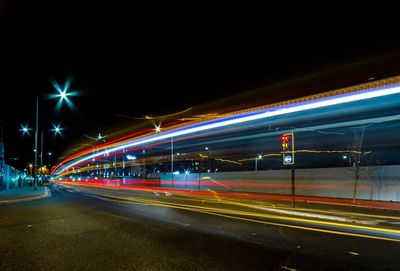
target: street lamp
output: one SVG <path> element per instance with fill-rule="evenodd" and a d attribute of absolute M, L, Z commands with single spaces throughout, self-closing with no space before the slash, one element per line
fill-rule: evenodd
<path fill-rule="evenodd" d="M 38 162 L 38 158 L 37 156 L 38 154 L 37 130 L 37 126 L 36 129 L 29 128 L 28 125 L 24 125 L 20 124 L 21 128 L 20 130 L 22 133 L 22 135 L 28 134 L 29 136 L 29 131 L 33 130 L 35 133 L 35 149 L 33 150 L 35 154 L 35 174 L 34 189 L 37 190 L 37 186 Z M 42 169 L 43 167 L 43 145 L 44 147 L 43 140 L 43 131 L 41 131 L 41 140 L 40 161 L 40 165 L 39 170 L 42 174 L 43 171 Z M 60 128 L 60 124 L 56 126 L 56 125 L 53 124 L 54 129 L 50 130 L 54 132 L 54 135 L 60 134 L 61 136 L 61 131 L 64 128 Z M 29 164 L 30 168 L 32 169 L 33 164 Z M 50 157 L 52 154 L 50 151 L 48 154 Z M 39 124 L 35 125 L 38 126 L 38 125 Z"/>
<path fill-rule="evenodd" d="M 70 92 L 69 89 L 72 79 L 68 78 L 65 83 L 63 87 L 62 87 L 53 79 L 52 84 L 59 93 L 55 94 L 49 95 L 50 98 L 59 98 L 58 102 L 55 109 L 60 109 L 64 101 L 66 101 L 67 105 L 72 109 L 76 108 L 70 100 L 69 100 L 68 96 L 74 96 L 79 93 L 75 91 Z M 38 143 L 39 121 L 39 95 L 37 94 L 36 99 L 35 130 L 34 128 L 35 136 L 35 151 L 34 172 L 34 190 L 37 190 L 38 176 Z M 29 134 L 30 127 L 29 129 L 26 124 L 26 126 L 21 125 L 21 130 L 24 136 L 25 133 Z M 55 134 L 61 134 L 61 130 L 60 125 L 57 126 L 53 125 L 54 129 L 53 130 Z M 42 161 L 43 151 L 43 134 L 42 132 L 41 157 L 41 161 Z M 41 163 L 42 168 L 42 162 Z"/>
<path fill-rule="evenodd" d="M 53 128 L 53 129 L 50 130 L 53 132 L 54 132 L 54 136 L 55 136 L 59 134 L 60 135 L 62 135 L 61 131 L 64 129 L 59 126 L 62 124 L 54 125 L 56 124 L 52 124 Z"/>
<path fill-rule="evenodd" d="M 27 123 L 26 125 L 20 124 L 21 128 L 21 129 L 18 130 L 21 131 L 23 136 L 26 135 L 24 134 L 30 135 L 30 130 L 33 130 L 27 126 L 29 125 Z"/>
<path fill-rule="evenodd" d="M 258 154 L 255 160 L 255 171 L 257 171 L 258 167 L 258 160 L 262 159 L 262 155 L 260 154 Z"/>
<path fill-rule="evenodd" d="M 32 176 L 32 172 L 33 164 L 31 163 L 29 163 L 28 166 L 30 170 L 30 176 Z"/>
<path fill-rule="evenodd" d="M 154 129 L 156 133 L 160 133 L 161 131 L 161 124 L 157 124 L 159 125 L 155 125 L 155 129 Z"/>

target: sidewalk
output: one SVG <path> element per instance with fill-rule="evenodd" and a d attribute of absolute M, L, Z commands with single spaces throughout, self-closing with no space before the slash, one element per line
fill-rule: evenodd
<path fill-rule="evenodd" d="M 22 187 L 18 187 L 5 191 L 0 191 L 0 204 L 3 203 L 10 203 L 38 199 L 42 198 L 50 196 L 49 195 L 49 189 L 46 187 L 42 186 L 38 186 L 36 191 L 35 191 L 33 186 L 26 186 Z"/>

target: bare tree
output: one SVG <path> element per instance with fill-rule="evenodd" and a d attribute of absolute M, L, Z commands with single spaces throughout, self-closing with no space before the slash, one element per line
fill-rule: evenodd
<path fill-rule="evenodd" d="M 352 148 L 355 152 L 352 153 L 353 163 L 354 176 L 355 180 L 353 190 L 353 202 L 355 202 L 356 201 L 357 191 L 360 174 L 360 163 L 362 150 L 362 146 L 364 138 L 365 126 L 361 127 L 360 128 L 353 131 L 354 135 L 352 144 Z"/>

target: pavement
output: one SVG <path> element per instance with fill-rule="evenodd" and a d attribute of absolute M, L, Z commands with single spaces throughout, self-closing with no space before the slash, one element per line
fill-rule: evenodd
<path fill-rule="evenodd" d="M 225 203 L 216 196 L 208 199 L 177 196 L 170 192 L 156 193 L 129 191 L 65 185 L 54 185 L 50 187 L 52 196 L 35 201 L 0 205 L 0 270 L 182 270 L 359 270 L 397 270 L 400 265 L 399 244 L 394 238 L 390 240 L 371 238 L 355 228 L 347 235 L 326 225 L 320 225 L 321 231 L 314 230 L 305 222 L 288 220 L 292 215 L 280 215 L 273 218 L 266 216 L 249 216 L 253 209 L 246 206 Z M 265 210 L 254 209 L 254 213 L 265 214 Z"/>
<path fill-rule="evenodd" d="M 25 186 L 21 187 L 15 187 L 11 189 L 2 191 L 0 191 L 0 204 L 5 203 L 13 203 L 17 202 L 34 200 L 43 198 L 49 196 L 50 196 L 49 191 L 49 189 L 45 186 L 39 186 L 38 185 L 37 190 L 34 190 L 33 186 Z"/>

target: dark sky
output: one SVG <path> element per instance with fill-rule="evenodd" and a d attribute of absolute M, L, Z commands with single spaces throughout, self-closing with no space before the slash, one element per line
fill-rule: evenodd
<path fill-rule="evenodd" d="M 250 90 L 254 88 L 307 73 L 396 50 L 400 44 L 390 34 L 372 38 L 381 29 L 378 25 L 355 20 L 351 23 L 337 23 L 338 16 L 325 18 L 324 14 L 314 19 L 288 14 L 282 15 L 282 10 L 263 12 L 240 12 L 240 7 L 234 12 L 227 11 L 223 12 L 206 8 L 197 10 L 192 7 L 139 7 L 132 5 L 123 6 L 110 3 L 85 5 L 69 2 L 54 4 L 42 4 L 32 3 L 27 6 L 19 1 L 2 2 L 0 6 L 1 26 L 1 59 L 0 63 L 1 117 L 4 123 L 7 162 L 20 167 L 33 160 L 33 137 L 21 137 L 18 132 L 19 124 L 29 122 L 30 126 L 34 126 L 35 95 L 55 93 L 49 79 L 55 78 L 61 85 L 69 75 L 73 78 L 71 89 L 81 91 L 82 96 L 72 98 L 79 112 L 73 112 L 64 106 L 59 114 L 54 112 L 56 101 L 44 99 L 40 101 L 40 121 L 43 128 L 50 129 L 52 122 L 61 122 L 66 129 L 63 138 L 54 138 L 50 132 L 45 132 L 45 151 L 51 151 L 58 157 L 78 139 L 85 139 L 84 134 L 95 136 L 100 132 L 104 134 L 117 127 L 130 125 L 130 121 L 117 115 L 139 116 L 167 114 Z M 57 161 L 53 159 L 48 161 L 53 164 Z"/>

